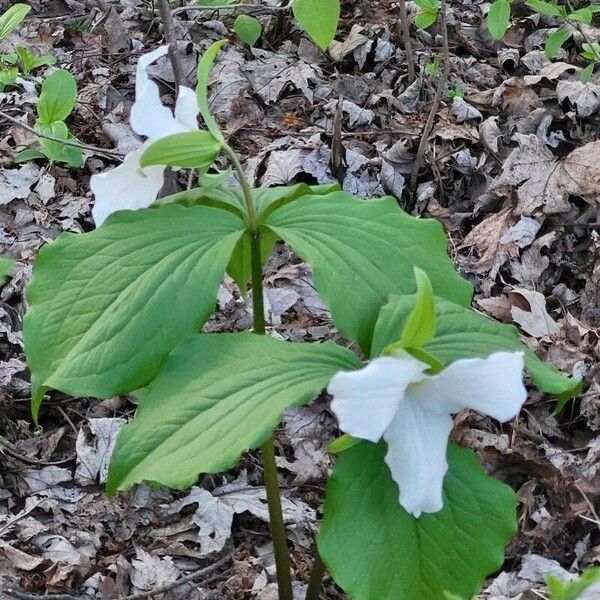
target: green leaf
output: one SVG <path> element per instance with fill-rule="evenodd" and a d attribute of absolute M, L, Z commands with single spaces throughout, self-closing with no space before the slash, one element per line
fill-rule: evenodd
<path fill-rule="evenodd" d="M 33 149 L 26 149 L 21 151 L 15 155 L 14 159 L 13 159 L 15 163 L 20 163 L 27 162 L 38 159 L 46 158 L 45 154 L 37 150 Z"/>
<path fill-rule="evenodd" d="M 336 454 L 344 451 L 356 445 L 362 441 L 347 434 L 344 434 L 332 442 L 327 446 L 327 451 L 331 453 Z"/>
<path fill-rule="evenodd" d="M 579 578 L 573 581 L 563 581 L 552 575 L 549 575 L 546 582 L 551 593 L 551 600 L 578 600 L 583 592 L 584 592 L 594 584 L 600 581 L 600 568 L 589 568 Z"/>
<path fill-rule="evenodd" d="M 77 95 L 77 88 L 75 79 L 68 71 L 60 69 L 56 71 L 44 80 L 37 106 L 37 110 L 40 124 L 49 125 L 57 121 L 64 121 L 72 111 L 74 107 Z"/>
<path fill-rule="evenodd" d="M 233 23 L 233 28 L 238 37 L 244 42 L 251 46 L 253 46 L 259 39 L 262 33 L 262 25 L 259 20 L 249 15 L 240 14 Z"/>
<path fill-rule="evenodd" d="M 336 33 L 341 12 L 340 4 L 340 0 L 294 0 L 292 4 L 292 10 L 298 25 L 302 28 L 321 50 L 326 50 L 329 45 L 333 40 Z"/>
<path fill-rule="evenodd" d="M 551 59 L 555 57 L 557 53 L 563 45 L 571 36 L 572 32 L 565 28 L 561 28 L 549 35 L 546 41 L 545 48 L 545 53 L 548 58 Z"/>
<path fill-rule="evenodd" d="M 154 377 L 166 355 L 184 338 L 198 331 L 214 310 L 217 291 L 233 248 L 245 228 L 240 219 L 231 213 L 211 208 L 170 205 L 155 209 L 116 212 L 99 228 L 87 234 L 64 234 L 41 250 L 34 266 L 33 277 L 27 288 L 29 308 L 24 325 L 25 346 L 32 377 L 34 416 L 39 406 L 45 388 L 54 388 L 72 395 L 106 397 L 129 392 L 146 384 Z"/>
<path fill-rule="evenodd" d="M 31 71 L 42 66 L 51 65 L 56 64 L 56 58 L 52 55 L 48 54 L 38 57 L 32 52 L 23 47 L 17 47 L 16 52 L 21 63 L 22 69 L 25 75 L 29 75 Z"/>
<path fill-rule="evenodd" d="M 21 3 L 17 3 L 12 6 L 1 15 L 0 16 L 0 40 L 4 39 L 18 27 L 25 18 L 31 9 L 29 5 Z"/>
<path fill-rule="evenodd" d="M 166 136 L 151 144 L 141 157 L 141 166 L 145 167 L 153 165 L 165 165 L 184 168 L 198 168 L 210 166 L 214 161 L 221 150 L 223 144 L 207 131 L 190 131 Z"/>
<path fill-rule="evenodd" d="M 417 519 L 405 512 L 398 503 L 398 489 L 384 461 L 385 445 L 363 442 L 339 455 L 334 471 L 327 485 L 322 526 L 318 541 L 319 552 L 333 578 L 353 600 L 441 600 L 445 591 L 467 598 L 478 591 L 485 577 L 502 566 L 504 546 L 516 532 L 516 496 L 509 487 L 486 475 L 472 452 L 450 444 L 448 450 L 449 470 L 444 482 L 444 508 L 435 514 L 425 514 Z"/>
<path fill-rule="evenodd" d="M 525 4 L 536 12 L 550 16 L 561 17 L 566 17 L 566 12 L 564 8 L 552 3 L 541 0 L 527 0 Z"/>
<path fill-rule="evenodd" d="M 360 360 L 351 352 L 330 342 L 322 344 L 295 344 L 249 333 L 234 334 L 199 334 L 183 343 L 172 352 L 155 380 L 138 395 L 140 402 L 134 421 L 123 429 L 119 436 L 110 466 L 107 487 L 109 493 L 128 488 L 135 483 L 149 481 L 180 489 L 188 487 L 195 482 L 199 473 L 217 473 L 232 467 L 244 450 L 259 446 L 275 429 L 285 408 L 312 400 L 338 370 L 353 370 L 361 366 Z"/>
<path fill-rule="evenodd" d="M 45 156 L 50 160 L 57 162 L 65 162 L 75 167 L 80 167 L 83 163 L 83 156 L 81 148 L 76 147 L 60 143 L 60 142 L 41 137 L 39 141 L 42 150 Z M 34 128 L 38 133 L 60 140 L 69 141 L 75 141 L 73 137 L 69 132 L 66 124 L 62 121 L 55 121 L 54 123 L 48 124 L 37 122 Z"/>
<path fill-rule="evenodd" d="M 580 75 L 580 81 L 585 84 L 589 82 L 594 72 L 594 70 L 596 65 L 595 63 L 591 63 L 585 67 L 582 71 Z"/>
<path fill-rule="evenodd" d="M 495 0 L 490 7 L 487 17 L 487 22 L 490 33 L 495 40 L 501 40 L 505 34 L 510 25 L 511 11 L 511 7 L 508 0 Z"/>
<path fill-rule="evenodd" d="M 215 139 L 222 143 L 226 142 L 219 127 L 211 112 L 208 101 L 208 91 L 210 72 L 215 61 L 217 54 L 224 45 L 228 43 L 228 40 L 224 39 L 213 43 L 206 51 L 201 58 L 199 62 L 197 76 L 198 81 L 196 90 L 199 108 L 201 114 L 208 129 Z"/>
<path fill-rule="evenodd" d="M 594 11 L 592 11 L 591 7 L 583 7 L 567 15 L 567 20 L 579 22 L 589 25 L 591 25 L 593 18 Z"/>
<path fill-rule="evenodd" d="M 415 24 L 418 28 L 425 29 L 435 23 L 438 17 L 439 11 L 438 7 L 434 9 L 423 10 L 418 13 L 415 19 Z"/>
<path fill-rule="evenodd" d="M 420 348 L 434 337 L 436 328 L 436 315 L 434 302 L 433 289 L 430 281 L 425 272 L 420 269 L 415 267 L 414 271 L 417 288 L 417 292 L 415 296 L 415 303 L 411 311 L 405 321 L 400 338 L 400 346 L 403 348 Z"/>
<path fill-rule="evenodd" d="M 7 69 L 0 69 L 0 92 L 6 86 L 15 84 L 17 79 L 19 75 L 18 69 L 16 67 L 12 67 Z"/>
<path fill-rule="evenodd" d="M 446 252 L 446 239 L 441 225 L 438 221 L 410 217 L 399 208 L 395 199 L 388 197 L 370 201 L 362 201 L 347 193 L 335 192 L 323 197 L 305 196 L 274 211 L 265 222 L 277 235 L 291 245 L 295 252 L 313 267 L 315 284 L 321 296 L 331 309 L 334 322 L 343 334 L 359 343 L 365 352 L 369 353 L 374 326 L 380 310 L 391 293 L 411 294 L 417 290 L 412 267 L 417 266 L 426 272 L 431 281 L 436 294 L 463 304 L 469 305 L 472 293 L 471 285 L 457 274 Z"/>
<path fill-rule="evenodd" d="M 14 266 L 14 260 L 0 256 L 0 284 L 2 284 L 7 276 L 10 274 Z"/>
<path fill-rule="evenodd" d="M 521 342 L 518 330 L 514 326 L 499 323 L 464 306 L 460 306 L 442 298 L 435 298 L 435 304 L 437 319 L 436 336 L 424 345 L 424 350 L 442 364 L 447 365 L 458 359 L 479 357 L 484 358 L 497 351 L 525 351 L 525 363 L 535 385 L 541 390 L 556 396 L 560 399 L 559 408 L 571 397 L 579 392 L 581 383 L 562 374 L 551 364 L 541 360 Z M 390 301 L 382 310 L 376 325 L 373 338 L 372 357 L 381 354 L 386 347 L 398 340 L 406 319 L 414 303 L 414 297 L 391 296 Z"/>

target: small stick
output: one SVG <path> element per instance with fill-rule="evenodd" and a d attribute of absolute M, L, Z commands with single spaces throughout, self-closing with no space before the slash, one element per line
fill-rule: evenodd
<path fill-rule="evenodd" d="M 68 140 L 63 140 L 37 132 L 35 129 L 21 122 L 17 119 L 5 113 L 0 111 L 0 117 L 18 126 L 40 138 L 42 138 L 69 146 L 91 151 L 97 154 L 103 154 L 108 156 L 111 158 L 121 158 L 125 155 L 119 152 L 101 148 L 77 142 L 72 142 Z"/>
<path fill-rule="evenodd" d="M 419 172 L 428 143 L 428 140 L 433 128 L 436 116 L 439 109 L 443 93 L 446 87 L 448 81 L 450 70 L 450 57 L 448 37 L 447 16 L 447 0 L 441 0 L 440 6 L 444 64 L 442 74 L 439 80 L 435 95 L 427 121 L 423 130 L 411 176 L 410 184 L 411 204 L 414 204 L 414 198 L 416 191 Z"/>
<path fill-rule="evenodd" d="M 247 13 L 252 13 L 265 14 L 289 11 L 291 5 L 275 6 L 263 6 L 255 4 L 234 4 L 218 6 L 202 6 L 194 3 L 192 4 L 172 10 L 172 14 L 175 15 L 188 11 L 205 12 L 214 12 L 224 10 L 232 10 Z"/>
<path fill-rule="evenodd" d="M 408 19 L 408 14 L 406 4 L 406 0 L 399 0 L 400 20 L 402 39 L 406 53 L 408 76 L 408 85 L 412 84 L 415 80 L 416 76 L 415 63 L 415 59 L 410 32 L 410 25 Z"/>
<path fill-rule="evenodd" d="M 183 72 L 182 66 L 179 58 L 177 46 L 177 41 L 175 37 L 171 9 L 168 0 L 157 0 L 160 16 L 164 29 L 165 38 L 169 46 L 169 55 L 174 75 L 177 91 L 182 86 L 187 86 L 187 79 Z"/>

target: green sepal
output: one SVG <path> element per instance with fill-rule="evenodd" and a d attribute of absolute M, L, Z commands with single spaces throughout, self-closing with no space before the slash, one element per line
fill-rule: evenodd
<path fill-rule="evenodd" d="M 215 61 L 217 54 L 224 45 L 228 43 L 227 38 L 213 43 L 202 56 L 199 62 L 197 74 L 197 85 L 196 90 L 199 108 L 201 114 L 208 129 L 215 139 L 224 144 L 225 139 L 210 109 L 208 102 L 208 91 L 210 72 Z"/>
<path fill-rule="evenodd" d="M 561 409 L 568 400 L 581 391 L 581 382 L 563 375 L 550 363 L 542 361 L 528 348 L 522 342 L 517 328 L 512 325 L 501 324 L 467 307 L 458 305 L 442 298 L 436 297 L 435 304 L 437 319 L 436 336 L 424 345 L 423 350 L 445 366 L 456 360 L 464 358 L 484 358 L 495 352 L 502 351 L 521 351 L 525 353 L 525 364 L 535 385 L 541 390 L 554 395 L 559 399 L 557 410 Z M 377 356 L 396 341 L 413 306 L 414 296 L 401 296 L 391 295 L 387 305 L 382 309 L 374 331 L 372 356 Z"/>
<path fill-rule="evenodd" d="M 158 140 L 149 146 L 142 155 L 140 162 L 141 166 L 164 165 L 183 168 L 203 168 L 211 166 L 222 148 L 222 144 L 209 131 L 190 131 L 166 136 Z"/>

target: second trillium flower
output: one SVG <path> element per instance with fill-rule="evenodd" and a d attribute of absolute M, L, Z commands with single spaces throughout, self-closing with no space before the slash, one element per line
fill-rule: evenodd
<path fill-rule="evenodd" d="M 452 415 L 465 409 L 472 409 L 504 422 L 516 417 L 526 399 L 527 393 L 522 381 L 524 362 L 523 353 L 497 352 L 485 359 L 465 359 L 454 362 L 438 374 L 431 376 L 424 373 L 430 366 L 401 351 L 396 355 L 376 358 L 366 367 L 358 371 L 337 373 L 331 380 L 328 391 L 333 397 L 332 408 L 339 421 L 340 429 L 351 436 L 374 442 L 384 439 L 388 447 L 385 460 L 393 478 L 399 486 L 399 503 L 406 511 L 417 517 L 424 513 L 435 513 L 443 508 L 443 481 L 448 467 L 446 455 L 448 441 L 453 425 Z"/>
<path fill-rule="evenodd" d="M 136 75 L 135 101 L 131 109 L 130 124 L 136 134 L 148 138 L 146 142 L 126 156 L 122 164 L 114 169 L 92 176 L 90 186 L 95 198 L 95 202 L 92 213 L 96 226 L 100 226 L 110 214 L 119 210 L 147 208 L 155 202 L 159 192 L 163 185 L 165 166 L 157 165 L 141 168 L 141 158 L 147 148 L 154 142 L 170 135 L 199 130 L 197 119 L 199 112 L 198 102 L 194 90 L 184 86 L 180 87 L 174 113 L 161 103 L 159 88 L 148 76 L 147 70 L 150 65 L 168 52 L 168 46 L 163 46 L 141 57 L 138 63 Z"/>

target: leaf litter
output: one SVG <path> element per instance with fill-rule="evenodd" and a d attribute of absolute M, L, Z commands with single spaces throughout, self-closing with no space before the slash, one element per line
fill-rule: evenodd
<path fill-rule="evenodd" d="M 585 378 L 582 397 L 555 416 L 551 399 L 533 392 L 521 418 L 508 429 L 465 413 L 458 418 L 453 437 L 476 450 L 486 468 L 512 485 L 518 492 L 520 530 L 509 548 L 504 569 L 487 583 L 482 600 L 537 599 L 548 572 L 565 579 L 600 561 L 600 536 L 596 511 L 600 497 L 599 238 L 600 167 L 597 122 L 600 99 L 598 75 L 585 85 L 566 55 L 552 63 L 543 55 L 544 29 L 527 17 L 516 21 L 504 46 L 486 36 L 482 2 L 450 3 L 451 73 L 448 88 L 461 94 L 443 98 L 418 183 L 416 211 L 440 219 L 449 233 L 451 253 L 460 269 L 476 286 L 475 306 L 497 319 L 518 325 L 528 346 L 564 370 Z M 33 429 L 28 414 L 29 385 L 22 345 L 23 290 L 38 248 L 64 231 L 82 232 L 91 229 L 89 176 L 114 164 L 110 154 L 86 151 L 82 170 L 41 163 L 13 164 L 12 156 L 35 138 L 17 125 L 0 119 L 0 253 L 17 259 L 17 270 L 0 292 L 0 575 L 34 594 L 85 591 L 88 598 L 110 598 L 147 591 L 193 572 L 233 548 L 232 562 L 209 578 L 170 591 L 172 598 L 275 598 L 274 571 L 259 461 L 251 451 L 235 469 L 221 476 L 204 476 L 188 493 L 139 486 L 129 494 L 108 500 L 101 489 L 116 432 L 136 410 L 130 398 L 70 399 L 54 391 L 43 408 L 40 431 Z M 245 160 L 249 177 L 258 185 L 334 182 L 365 198 L 391 193 L 404 207 L 417 147 L 433 92 L 426 76 L 409 85 L 394 2 L 344 2 L 342 25 L 326 56 L 285 19 L 285 29 L 273 14 L 262 17 L 267 43 L 254 50 L 232 42 L 220 55 L 210 81 L 210 102 L 219 121 Z M 30 2 L 34 10 L 20 31 L 1 43 L 5 53 L 24 41 L 39 54 L 52 53 L 78 80 L 79 100 L 69 125 L 82 143 L 126 154 L 137 142 L 128 125 L 136 56 L 162 42 L 149 3 L 138 0 L 114 0 L 105 13 L 102 2 L 53 0 Z M 338 433 L 324 397 L 311 406 L 287 410 L 275 439 L 298 595 L 308 581 L 313 539 L 325 479 L 333 459 L 324 448 Z M 280 244 L 266 266 L 265 306 L 271 335 L 292 341 L 338 339 L 326 307 L 315 292 L 309 268 Z M 175 21 L 184 70 L 192 85 L 198 55 L 228 31 L 215 14 L 190 12 L 177 14 Z M 219 309 L 206 327 L 211 331 L 233 331 L 249 327 L 251 314 L 235 284 L 227 278 L 219 293 Z M 43 69 L 0 94 L 0 110 L 31 125 Z M 416 57 L 422 67 L 431 62 L 439 30 L 415 32 Z M 167 103 L 174 101 L 173 74 L 166 59 L 151 70 Z M 585 40 L 575 31 L 570 50 L 577 52 Z M 329 581 L 326 598 L 344 598 Z M 581 26 L 588 39 L 598 39 L 597 29 Z M 186 187 L 175 175 L 169 192 Z M 341 135 L 333 135 L 337 116 L 341 119 Z"/>

